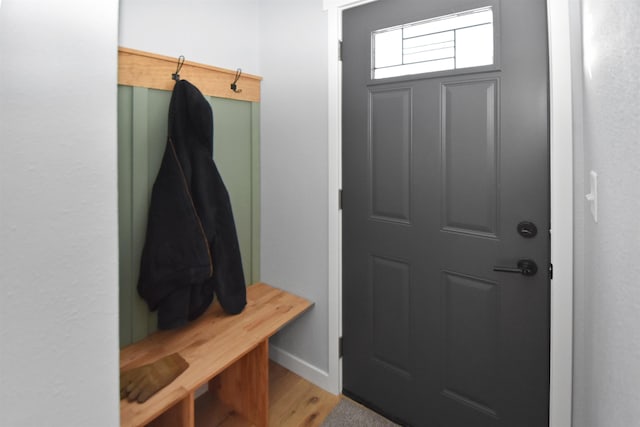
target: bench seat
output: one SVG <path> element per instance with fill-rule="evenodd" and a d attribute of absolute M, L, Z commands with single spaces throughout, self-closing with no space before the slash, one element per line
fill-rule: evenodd
<path fill-rule="evenodd" d="M 189 367 L 171 383 L 142 404 L 121 400 L 120 407 L 121 426 L 134 427 L 148 425 L 154 426 L 191 427 L 195 425 L 194 400 L 196 390 L 206 383 L 210 392 L 253 425 L 266 427 L 268 423 L 268 338 L 312 306 L 309 301 L 263 283 L 258 283 L 247 287 L 247 305 L 241 314 L 231 316 L 223 312 L 218 302 L 214 302 L 205 314 L 185 327 L 175 330 L 155 332 L 146 338 L 122 349 L 120 353 L 120 371 L 146 364 L 177 351 L 189 363 Z"/>

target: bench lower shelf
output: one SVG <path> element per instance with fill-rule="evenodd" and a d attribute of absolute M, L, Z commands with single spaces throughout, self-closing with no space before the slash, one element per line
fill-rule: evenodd
<path fill-rule="evenodd" d="M 211 393 L 207 392 L 195 400 L 195 427 L 218 427 L 222 426 L 229 427 L 252 427 L 256 425 L 239 415 L 231 406 L 225 404 Z"/>
<path fill-rule="evenodd" d="M 268 343 L 266 339 L 254 349 L 208 382 L 208 392 L 194 401 L 194 393 L 190 393 L 183 399 L 161 414 L 148 425 L 152 427 L 199 426 L 209 426 L 213 427 L 218 425 L 216 418 L 224 414 L 232 413 L 238 425 L 257 426 L 267 426 L 269 418 L 268 408 L 269 404 L 268 381 Z M 220 415 L 216 412 L 220 410 L 224 411 Z"/>

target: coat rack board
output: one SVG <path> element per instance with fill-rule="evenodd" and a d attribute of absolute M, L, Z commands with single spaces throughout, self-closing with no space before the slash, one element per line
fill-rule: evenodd
<path fill-rule="evenodd" d="M 261 77 L 242 72 L 241 77 L 236 83 L 238 91 L 234 91 L 230 87 L 236 78 L 237 71 L 197 63 L 185 60 L 180 72 L 180 78 L 189 81 L 199 88 L 204 95 L 254 102 L 260 102 L 260 87 Z M 176 70 L 178 58 L 170 57 L 142 51 L 123 47 L 118 48 L 118 85 L 135 86 L 164 90 L 172 90 L 175 83 L 171 76 Z"/>

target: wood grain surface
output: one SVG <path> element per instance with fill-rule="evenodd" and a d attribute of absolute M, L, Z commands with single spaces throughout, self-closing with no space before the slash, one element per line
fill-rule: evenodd
<path fill-rule="evenodd" d="M 149 363 L 177 351 L 189 364 L 189 368 L 172 382 L 143 404 L 121 400 L 120 407 L 122 426 L 138 426 L 146 424 L 181 401 L 190 401 L 193 407 L 193 393 L 201 386 L 207 383 L 231 366 L 240 361 L 221 377 L 222 385 L 219 392 L 228 391 L 224 398 L 226 404 L 236 401 L 232 408 L 239 412 L 257 404 L 254 399 L 261 399 L 259 405 L 265 406 L 268 399 L 267 383 L 268 379 L 268 339 L 285 325 L 311 307 L 312 303 L 302 298 L 262 283 L 257 283 L 247 288 L 247 305 L 242 313 L 233 316 L 225 313 L 217 302 L 201 317 L 185 327 L 175 330 L 157 332 L 140 341 L 122 349 L 120 353 L 120 371 Z M 246 380 L 246 375 L 260 375 L 253 379 L 254 385 L 260 382 L 265 385 L 261 390 L 242 392 L 242 382 Z M 258 415 L 254 407 L 245 415 L 248 419 L 265 422 L 267 415 Z M 182 414 L 188 418 L 188 411 L 178 410 Z M 230 385 L 237 381 L 241 385 Z M 247 398 L 245 403 L 237 402 Z"/>

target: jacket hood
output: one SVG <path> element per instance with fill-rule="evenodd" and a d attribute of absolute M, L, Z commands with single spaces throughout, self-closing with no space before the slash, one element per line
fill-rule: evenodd
<path fill-rule="evenodd" d="M 178 80 L 175 85 L 169 108 L 169 116 L 168 131 L 170 139 L 183 141 L 187 150 L 194 149 L 198 146 L 204 149 L 213 156 L 213 113 L 209 103 L 199 90 L 199 89 L 186 80 Z"/>

